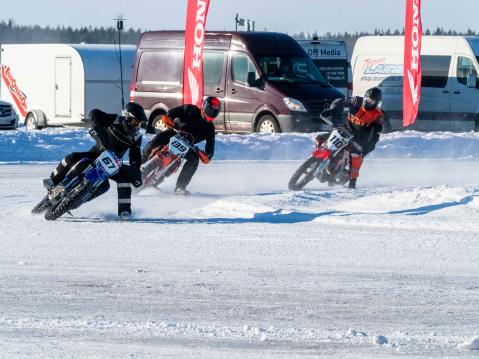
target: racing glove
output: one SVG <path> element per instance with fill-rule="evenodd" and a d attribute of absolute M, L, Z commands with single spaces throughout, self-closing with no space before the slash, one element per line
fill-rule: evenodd
<path fill-rule="evenodd" d="M 169 128 L 174 128 L 175 126 L 175 125 L 174 121 L 173 121 L 165 115 L 164 114 L 161 118 L 162 123 Z"/>
<path fill-rule="evenodd" d="M 199 149 L 198 149 L 197 153 L 202 163 L 207 164 L 210 162 L 212 156 L 211 156 L 207 154 L 203 151 Z"/>

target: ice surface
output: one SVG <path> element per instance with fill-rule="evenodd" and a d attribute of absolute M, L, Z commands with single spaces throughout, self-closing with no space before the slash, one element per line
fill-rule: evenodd
<path fill-rule="evenodd" d="M 29 212 L 43 194 L 41 179 L 51 171 L 55 164 L 13 164 L 10 155 L 1 158 L 9 163 L 0 167 L 0 357 L 12 358 L 131 357 L 217 358 L 302 358 L 443 357 L 470 356 L 477 336 L 479 289 L 477 282 L 479 270 L 479 166 L 477 162 L 476 134 L 432 134 L 404 133 L 384 136 L 375 156 L 366 159 L 356 191 L 328 187 L 315 181 L 299 192 L 287 191 L 287 180 L 305 157 L 290 160 L 248 160 L 254 151 L 276 155 L 266 144 L 304 150 L 301 156 L 307 156 L 312 143 L 310 135 L 252 136 L 219 136 L 217 156 L 231 159 L 201 166 L 191 184 L 192 197 L 178 198 L 172 194 L 175 178 L 168 179 L 160 191 L 144 191 L 133 197 L 133 219 L 126 223 L 117 221 L 115 186 L 105 195 L 52 223 Z M 22 161 L 52 161 L 74 147 L 73 141 L 89 141 L 83 132 L 71 130 L 71 140 L 61 130 L 49 130 L 46 135 L 17 134 L 15 153 L 23 153 Z M 432 151 L 403 157 L 401 147 L 425 148 L 427 140 L 437 144 Z M 442 157 L 461 138 L 469 149 L 456 148 L 453 157 Z M 12 132 L 0 133 L 1 151 L 9 147 L 4 145 Z M 27 144 L 41 141 L 44 147 L 28 151 Z M 385 153 L 399 155 L 390 160 Z"/>

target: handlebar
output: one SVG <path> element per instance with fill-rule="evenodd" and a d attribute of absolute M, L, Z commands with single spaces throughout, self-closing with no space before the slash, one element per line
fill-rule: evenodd
<path fill-rule="evenodd" d="M 332 127 L 333 127 L 337 128 L 334 124 L 330 119 L 326 117 L 321 114 L 320 115 L 321 120 L 322 120 L 327 124 Z"/>
<path fill-rule="evenodd" d="M 341 127 L 336 126 L 330 119 L 326 117 L 321 114 L 320 117 L 326 124 L 335 129 L 339 129 Z M 359 145 L 356 141 L 352 140 L 351 140 L 350 144 L 354 147 L 360 152 L 363 153 L 363 149 L 361 145 Z M 349 134 L 349 131 L 348 132 Z"/>

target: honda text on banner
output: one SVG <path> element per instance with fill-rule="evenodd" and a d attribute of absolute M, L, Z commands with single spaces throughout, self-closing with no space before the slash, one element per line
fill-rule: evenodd
<path fill-rule="evenodd" d="M 420 10 L 421 4 L 421 0 L 407 0 L 405 35 L 404 52 L 404 68 L 403 77 L 404 81 L 403 92 L 403 126 L 408 126 L 414 123 L 418 112 L 420 101 L 421 77 L 421 64 L 420 59 L 422 36 L 422 28 Z"/>

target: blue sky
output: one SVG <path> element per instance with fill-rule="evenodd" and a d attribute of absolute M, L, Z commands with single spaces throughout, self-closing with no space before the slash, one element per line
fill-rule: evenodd
<path fill-rule="evenodd" d="M 211 0 L 210 12 L 208 18 L 207 28 L 211 30 L 234 30 L 234 17 L 237 12 L 244 18 L 256 20 L 256 30 L 263 30 L 289 32 L 340 32 L 371 31 L 375 28 L 386 29 L 386 28 L 399 29 L 403 27 L 405 8 L 405 0 L 296 0 L 292 1 L 276 0 Z M 90 0 L 76 1 L 54 0 L 18 0 L 10 2 L 3 1 L 0 13 L 0 20 L 14 19 L 16 23 L 24 25 L 37 24 L 44 26 L 69 25 L 76 27 L 84 25 L 101 26 L 113 25 L 113 19 L 119 14 L 124 14 L 127 19 L 126 26 L 150 30 L 163 29 L 180 29 L 184 27 L 186 6 L 186 0 Z M 469 28 L 479 31 L 479 0 L 422 0 L 423 27 L 433 29 L 440 25 L 447 29 L 465 30 Z"/>

